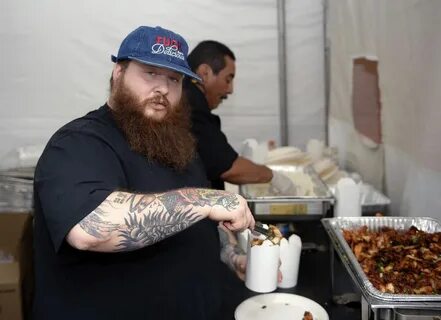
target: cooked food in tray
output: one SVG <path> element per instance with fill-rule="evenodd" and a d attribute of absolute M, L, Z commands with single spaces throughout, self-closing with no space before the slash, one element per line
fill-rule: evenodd
<path fill-rule="evenodd" d="M 354 230 L 343 229 L 343 235 L 373 286 L 383 293 L 406 294 L 424 294 L 428 295 L 441 294 L 441 232 L 429 233 L 419 230 L 413 226 L 405 231 L 399 231 L 386 227 L 377 232 L 370 231 L 364 226 Z"/>

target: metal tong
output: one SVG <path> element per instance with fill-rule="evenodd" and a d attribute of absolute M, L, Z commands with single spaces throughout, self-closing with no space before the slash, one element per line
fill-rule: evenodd
<path fill-rule="evenodd" d="M 253 231 L 261 234 L 267 237 L 267 238 L 271 238 L 273 237 L 273 233 L 272 230 L 265 228 L 261 222 L 256 221 L 255 224 L 254 229 Z"/>

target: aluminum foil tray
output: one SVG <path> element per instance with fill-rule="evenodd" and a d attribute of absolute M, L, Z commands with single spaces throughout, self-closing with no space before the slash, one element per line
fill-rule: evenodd
<path fill-rule="evenodd" d="M 289 175 L 294 176 L 293 180 L 295 181 L 295 177 L 304 178 L 297 183 L 301 188 L 301 193 L 296 195 L 288 196 L 283 196 L 271 194 L 270 183 L 241 185 L 238 192 L 246 198 L 252 211 L 256 214 L 293 214 L 300 215 L 305 214 L 324 215 L 329 205 L 335 202 L 333 195 L 329 189 L 318 176 L 311 166 L 280 165 L 270 165 L 270 169 Z"/>
<path fill-rule="evenodd" d="M 345 267 L 351 270 L 360 289 L 364 293 L 372 297 L 381 301 L 398 302 L 441 302 L 441 295 L 418 295 L 383 293 L 374 287 L 365 274 L 348 244 L 344 238 L 341 229 L 356 229 L 363 226 L 367 226 L 372 231 L 379 231 L 383 227 L 389 227 L 398 230 L 406 230 L 413 226 L 428 233 L 441 232 L 441 224 L 435 219 L 423 217 L 338 217 L 336 218 L 325 218 L 321 220 L 323 225 L 331 240 Z"/>

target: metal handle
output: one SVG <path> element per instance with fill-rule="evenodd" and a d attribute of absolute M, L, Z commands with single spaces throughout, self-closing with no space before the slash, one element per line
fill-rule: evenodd
<path fill-rule="evenodd" d="M 254 231 L 264 235 L 264 236 L 269 237 L 273 234 L 272 233 L 270 229 L 265 228 L 261 222 L 257 222 L 257 221 L 255 222 Z"/>

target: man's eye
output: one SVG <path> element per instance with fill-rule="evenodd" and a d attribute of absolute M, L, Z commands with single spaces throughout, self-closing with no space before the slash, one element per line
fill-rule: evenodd
<path fill-rule="evenodd" d="M 157 73 L 150 71 L 146 73 L 149 75 L 154 76 L 158 75 L 157 74 Z"/>
<path fill-rule="evenodd" d="M 174 77 L 172 76 L 168 78 L 173 82 L 178 83 L 179 83 L 181 78 L 179 77 Z"/>

